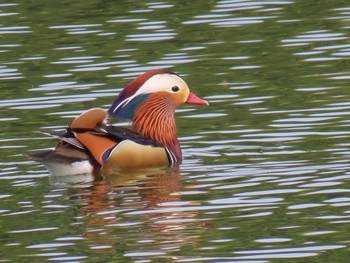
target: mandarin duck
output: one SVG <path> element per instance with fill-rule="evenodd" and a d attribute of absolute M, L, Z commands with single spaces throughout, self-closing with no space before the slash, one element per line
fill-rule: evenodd
<path fill-rule="evenodd" d="M 54 150 L 31 154 L 31 158 L 44 164 L 51 174 L 58 175 L 63 175 L 93 173 L 98 173 L 101 168 L 122 170 L 155 167 L 167 167 L 182 163 L 182 155 L 177 135 L 177 130 L 174 115 L 176 107 L 185 104 L 209 105 L 207 101 L 199 98 L 190 91 L 185 81 L 178 75 L 172 72 L 164 70 L 152 70 L 141 75 L 124 88 L 116 98 L 107 112 L 98 108 L 90 109 L 74 119 L 64 133 L 59 133 L 51 131 L 40 131 L 46 134 L 61 139 Z M 108 114 L 110 117 L 131 119 L 131 129 L 106 124 Z"/>

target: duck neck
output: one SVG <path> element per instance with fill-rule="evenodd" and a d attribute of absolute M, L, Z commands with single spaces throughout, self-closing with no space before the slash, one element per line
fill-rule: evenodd
<path fill-rule="evenodd" d="M 142 135 L 155 141 L 161 144 L 167 148 L 173 153 L 174 153 L 177 159 L 177 162 L 181 162 L 182 158 L 182 155 L 177 135 L 177 131 L 174 114 L 176 107 L 175 103 L 165 94 L 161 94 L 153 94 L 143 103 L 138 107 L 133 118 L 132 123 L 133 130 L 134 130 Z"/>

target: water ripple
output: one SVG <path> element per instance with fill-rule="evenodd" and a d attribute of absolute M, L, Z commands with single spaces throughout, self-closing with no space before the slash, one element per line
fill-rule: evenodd
<path fill-rule="evenodd" d="M 79 21 L 74 21 L 74 11 L 61 4 L 40 6 L 42 12 L 33 15 L 31 2 L 22 2 L 20 10 L 16 4 L 0 4 L 0 15 L 4 20 L 2 26 L 0 76 L 2 91 L 0 118 L 2 125 L 0 176 L 2 187 L 0 217 L 6 221 L 2 229 L 8 239 L 3 245 L 4 260 L 69 261 L 90 261 L 103 255 L 106 262 L 115 259 L 143 262 L 169 260 L 180 262 L 265 262 L 313 257 L 314 262 L 330 258 L 336 253 L 346 257 L 347 242 L 343 231 L 350 220 L 349 177 L 350 135 L 348 131 L 350 111 L 347 82 L 350 74 L 346 66 L 350 51 L 348 40 L 349 8 L 336 1 L 321 5 L 308 5 L 302 1 L 248 1 L 220 0 L 208 4 L 192 3 L 187 6 L 176 3 L 152 2 L 132 6 L 125 4 L 104 6 L 87 5 L 79 9 Z M 180 170 L 172 173 L 105 176 L 103 182 L 93 177 L 50 177 L 43 166 L 25 158 L 22 153 L 54 147 L 54 143 L 46 138 L 26 134 L 40 128 L 63 130 L 62 118 L 73 118 L 89 107 L 109 107 L 111 99 L 127 82 L 145 71 L 160 68 L 171 68 L 197 86 L 194 92 L 210 101 L 210 107 L 185 107 L 176 111 L 180 140 L 185 158 Z M 127 121 L 117 121 L 120 125 L 128 125 Z"/>
<path fill-rule="evenodd" d="M 253 12 L 256 10 L 267 12 L 272 12 L 281 10 L 281 7 L 265 8 L 265 7 L 270 5 L 273 6 L 284 5 L 294 3 L 291 1 L 261 1 L 263 2 L 249 1 L 240 2 L 234 1 L 219 1 L 211 12 L 213 14 L 197 15 L 194 20 L 186 21 L 182 23 L 186 25 L 207 23 L 208 24 L 217 27 L 237 27 L 252 24 L 257 24 L 265 22 L 266 20 L 276 18 L 276 16 L 255 16 L 253 15 L 237 17 L 233 14 L 240 14 L 237 12 L 241 12 L 245 11 L 247 12 L 251 11 Z"/>

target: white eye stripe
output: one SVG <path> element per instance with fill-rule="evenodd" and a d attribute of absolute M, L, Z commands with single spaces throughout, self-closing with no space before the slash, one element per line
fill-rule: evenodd
<path fill-rule="evenodd" d="M 176 86 L 180 87 L 184 85 L 186 86 L 186 84 L 184 80 L 178 76 L 177 75 L 169 74 L 159 74 L 153 76 L 144 83 L 140 88 L 133 96 L 136 96 L 141 94 L 157 92 L 162 91 L 169 91 L 169 87 L 171 90 L 171 87 Z"/>
<path fill-rule="evenodd" d="M 136 92 L 132 95 L 126 98 L 117 105 L 113 110 L 113 114 L 128 104 L 136 97 L 140 95 L 154 93 L 163 91 L 167 92 L 171 92 L 176 93 L 174 92 L 182 91 L 188 89 L 186 82 L 180 77 L 176 75 L 172 74 L 165 73 L 163 74 L 158 74 L 151 77 L 143 83 Z M 174 86 L 178 88 L 178 90 L 173 90 Z"/>
<path fill-rule="evenodd" d="M 159 74 L 153 76 L 146 81 L 144 83 L 134 94 L 129 97 L 128 97 L 121 102 L 113 111 L 113 113 L 117 111 L 119 109 L 125 106 L 136 97 L 139 95 L 161 91 L 169 91 L 169 86 L 172 87 L 176 86 L 179 87 L 179 85 L 183 83 L 186 85 L 186 84 L 183 79 L 182 80 L 179 76 L 172 74 Z M 169 83 L 177 83 L 179 84 L 174 84 L 170 86 Z"/>

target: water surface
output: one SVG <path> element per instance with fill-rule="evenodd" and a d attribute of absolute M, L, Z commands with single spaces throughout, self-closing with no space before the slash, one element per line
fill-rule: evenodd
<path fill-rule="evenodd" d="M 19 1 L 0 4 L 0 119 L 2 126 L 0 133 L 0 201 L 0 260 L 10 262 L 256 262 L 347 262 L 349 250 L 350 192 L 349 182 L 350 132 L 349 53 L 350 5 L 345 1 L 267 1 L 153 2 L 131 1 L 107 2 L 90 0 L 85 2 L 59 1 Z M 56 142 L 34 131 L 41 129 L 62 130 L 75 116 L 92 107 L 107 108 L 120 90 L 139 74 L 155 68 L 170 69 L 182 75 L 193 91 L 210 102 L 210 107 L 181 107 L 177 113 L 177 125 L 185 159 L 180 168 L 154 172 L 106 176 L 101 182 L 87 176 L 67 177 L 51 177 L 43 166 L 28 159 L 24 154 L 52 148 Z"/>

